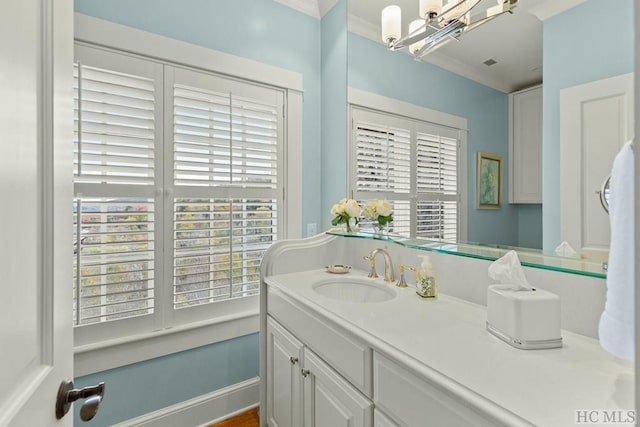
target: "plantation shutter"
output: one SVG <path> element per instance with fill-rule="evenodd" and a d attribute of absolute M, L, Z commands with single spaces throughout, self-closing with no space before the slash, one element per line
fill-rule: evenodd
<path fill-rule="evenodd" d="M 155 122 L 161 116 L 157 76 L 161 74 L 161 66 L 152 62 L 77 45 L 76 56 L 79 60 L 74 66 L 74 105 L 75 121 L 74 144 L 74 294 L 74 324 L 78 326 L 126 318 L 143 317 L 154 313 L 155 305 L 156 264 L 155 259 L 156 237 L 156 221 L 155 186 L 158 173 L 156 151 L 160 130 Z"/>
<path fill-rule="evenodd" d="M 173 205 L 169 214 L 173 219 L 171 240 L 173 244 L 173 307 L 177 309 L 257 294 L 259 289 L 259 266 L 263 253 L 278 236 L 279 208 L 282 202 L 283 112 L 283 93 L 277 90 L 221 77 L 167 66 L 165 74 L 166 111 L 173 116 L 166 121 L 169 146 L 165 149 L 172 154 L 172 176 L 166 176 L 166 186 L 172 189 Z"/>
<path fill-rule="evenodd" d="M 391 231 L 413 237 L 418 236 L 436 239 L 457 240 L 459 191 L 458 186 L 458 172 L 459 130 L 383 113 L 352 107 L 351 157 L 356 161 L 351 162 L 350 181 L 352 196 L 362 203 L 370 199 L 386 199 L 392 203 L 394 220 Z M 364 229 L 372 225 L 364 222 Z"/>
<path fill-rule="evenodd" d="M 416 136 L 417 141 L 416 184 L 417 201 L 416 220 L 416 236 L 451 241 L 457 241 L 458 192 L 458 142 L 460 138 L 458 130 L 435 125 L 418 124 Z"/>
<path fill-rule="evenodd" d="M 354 192 L 353 196 L 359 201 L 361 205 L 370 199 L 386 199 L 392 204 L 394 218 L 392 231 L 408 235 L 410 231 L 411 205 L 410 198 L 412 189 L 411 160 L 412 145 L 411 140 L 411 123 L 406 120 L 362 110 L 354 109 L 352 114 L 353 122 L 353 130 L 352 155 L 355 160 L 352 165 L 352 175 L 355 179 L 352 185 Z M 366 228 L 371 225 L 365 221 L 362 225 Z"/>

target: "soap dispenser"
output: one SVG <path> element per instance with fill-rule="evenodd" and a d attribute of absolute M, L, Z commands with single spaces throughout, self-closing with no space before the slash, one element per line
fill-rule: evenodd
<path fill-rule="evenodd" d="M 416 271 L 416 294 L 422 298 L 436 298 L 438 290 L 436 278 L 430 259 L 428 255 L 423 255 L 421 264 L 419 270 Z"/>

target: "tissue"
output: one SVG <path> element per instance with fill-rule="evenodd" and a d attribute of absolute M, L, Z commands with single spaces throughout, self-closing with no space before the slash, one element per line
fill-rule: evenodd
<path fill-rule="evenodd" d="M 502 257 L 495 261 L 489 266 L 488 271 L 489 276 L 500 284 L 511 285 L 511 289 L 517 291 L 531 290 L 532 288 L 526 278 L 517 254 L 514 250 L 511 250 Z"/>
<path fill-rule="evenodd" d="M 579 254 L 572 248 L 568 242 L 564 241 L 560 244 L 560 245 L 556 247 L 554 251 L 555 255 L 563 257 L 572 258 L 581 258 L 580 254 Z"/>

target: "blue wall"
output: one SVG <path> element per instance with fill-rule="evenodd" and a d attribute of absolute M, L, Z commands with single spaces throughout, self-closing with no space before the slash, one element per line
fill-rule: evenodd
<path fill-rule="evenodd" d="M 349 32 L 348 47 L 349 68 L 348 83 L 350 87 L 359 89 L 466 118 L 468 122 L 467 154 L 468 170 L 468 241 L 487 242 L 514 245 L 518 245 L 518 207 L 508 204 L 508 98 L 506 94 L 455 74 L 428 63 L 414 61 L 410 55 L 389 51 L 379 44 Z M 478 151 L 494 153 L 503 157 L 503 203 L 501 210 L 477 210 L 476 205 L 476 157 Z"/>
<path fill-rule="evenodd" d="M 74 381 L 76 387 L 85 387 L 105 381 L 105 397 L 95 418 L 91 422 L 91 427 L 105 427 L 193 398 L 254 377 L 258 376 L 258 359 L 259 355 L 258 334 L 252 334 L 219 343 L 161 357 L 77 378 Z M 75 404 L 74 409 L 74 423 L 78 426 L 84 425 L 79 417 L 80 404 Z"/>
<path fill-rule="evenodd" d="M 303 141 L 288 141 L 295 144 L 303 144 L 303 224 L 320 222 L 321 201 L 318 196 L 321 190 L 321 166 L 318 160 L 321 156 L 320 123 L 321 118 L 320 43 L 320 20 L 301 13 L 273 1 L 257 0 L 228 0 L 224 1 L 198 0 L 75 0 L 74 7 L 77 12 L 224 52 L 258 61 L 297 72 L 302 73 L 304 96 Z"/>
<path fill-rule="evenodd" d="M 331 218 L 329 212 L 332 205 L 346 196 L 347 157 L 346 153 L 348 125 L 347 110 L 347 0 L 340 0 L 321 20 L 321 84 L 322 90 L 321 123 L 322 141 L 321 174 L 322 192 L 321 215 L 322 219 L 319 230 L 324 230 L 330 227 Z"/>
<path fill-rule="evenodd" d="M 543 25 L 543 60 L 544 64 L 543 77 L 543 162 L 544 166 L 543 183 L 543 249 L 550 253 L 560 242 L 560 187 L 559 183 L 560 169 L 559 159 L 560 153 L 560 124 L 559 97 L 561 89 L 634 71 L 634 45 L 633 0 L 589 0 L 584 3 L 563 13 L 546 20 Z"/>

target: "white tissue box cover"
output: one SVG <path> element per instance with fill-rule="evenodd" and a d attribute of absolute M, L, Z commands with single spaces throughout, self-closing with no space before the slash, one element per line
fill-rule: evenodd
<path fill-rule="evenodd" d="M 489 285 L 487 296 L 487 307 L 488 311 L 487 326 L 491 332 L 498 336 L 492 329 L 496 330 L 515 342 L 509 342 L 504 336 L 500 338 L 519 348 L 536 348 L 535 345 L 528 347 L 527 342 L 531 344 L 540 341 L 560 341 L 555 345 L 546 346 L 547 348 L 561 346 L 560 299 L 557 295 L 541 289 L 531 290 L 514 290 L 512 285 Z"/>

